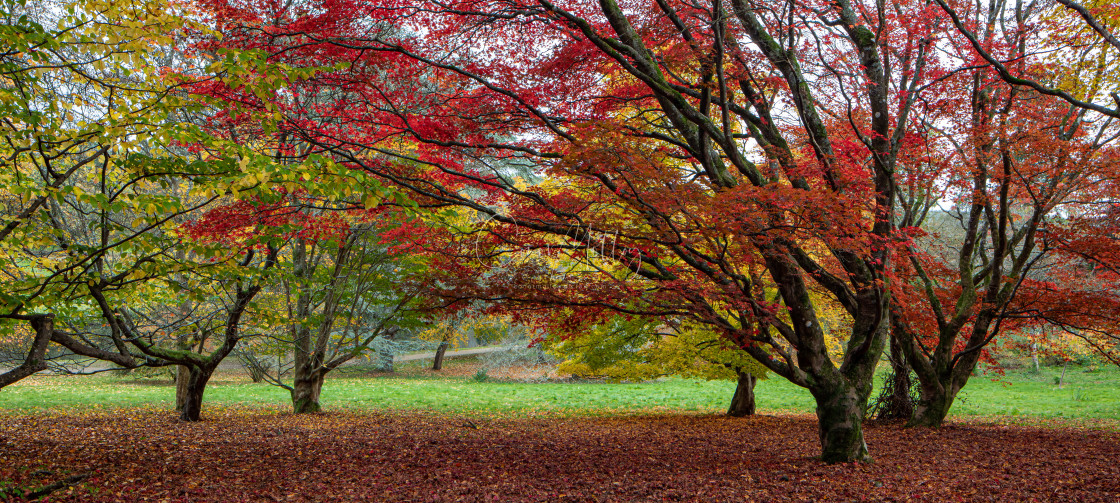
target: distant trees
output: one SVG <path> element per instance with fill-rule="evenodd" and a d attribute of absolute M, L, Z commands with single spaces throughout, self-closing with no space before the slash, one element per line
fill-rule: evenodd
<path fill-rule="evenodd" d="M 464 346 L 472 342 L 483 343 L 498 343 L 505 342 L 512 337 L 511 317 L 487 312 L 487 306 L 477 303 L 464 307 L 460 306 L 455 309 L 427 309 L 425 327 L 416 334 L 417 338 L 435 344 L 435 353 L 432 366 L 433 371 L 442 370 L 448 348 Z"/>

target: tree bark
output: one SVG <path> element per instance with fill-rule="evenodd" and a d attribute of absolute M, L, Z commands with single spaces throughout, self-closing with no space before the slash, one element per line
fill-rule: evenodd
<path fill-rule="evenodd" d="M 437 371 L 442 370 L 445 354 L 449 346 L 449 342 L 445 341 L 441 341 L 436 351 L 435 356 L 433 363 L 432 370 Z"/>
<path fill-rule="evenodd" d="M 861 461 L 871 461 L 863 435 L 862 426 L 866 408 L 867 398 L 852 386 L 836 381 L 830 389 L 812 390 L 817 402 L 816 412 L 818 419 L 820 440 L 822 448 L 821 460 L 826 463 Z"/>
<path fill-rule="evenodd" d="M 187 398 L 190 379 L 190 368 L 185 365 L 177 365 L 175 373 L 176 397 L 175 410 L 179 412 L 183 411 Z"/>
<path fill-rule="evenodd" d="M 325 372 L 319 370 L 298 375 L 294 380 L 292 389 L 290 393 L 292 400 L 294 413 L 300 414 L 309 413 L 317 413 L 321 411 L 320 399 L 320 395 L 323 385 L 325 376 Z"/>
<path fill-rule="evenodd" d="M 746 372 L 737 371 L 738 375 L 738 379 L 737 386 L 729 407 L 727 414 L 733 417 L 742 417 L 754 415 L 756 411 L 755 395 L 754 390 L 757 380 L 755 376 Z"/>
<path fill-rule="evenodd" d="M 196 422 L 200 420 L 201 407 L 206 384 L 212 375 L 213 369 L 206 369 L 192 365 L 189 368 L 189 376 L 182 408 L 180 412 L 180 420 L 188 422 Z"/>

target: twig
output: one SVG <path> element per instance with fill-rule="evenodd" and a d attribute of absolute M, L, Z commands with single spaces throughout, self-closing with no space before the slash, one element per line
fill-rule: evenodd
<path fill-rule="evenodd" d="M 56 491 L 64 489 L 74 485 L 84 480 L 92 474 L 87 472 L 69 476 L 63 479 L 31 491 L 20 494 L 18 495 L 25 499 L 39 499 Z M 17 495 L 18 490 L 8 490 L 7 493 L 13 495 Z M 2 491 L 0 495 L 4 494 Z"/>

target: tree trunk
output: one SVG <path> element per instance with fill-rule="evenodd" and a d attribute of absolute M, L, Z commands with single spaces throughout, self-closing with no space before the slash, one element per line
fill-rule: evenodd
<path fill-rule="evenodd" d="M 190 422 L 195 422 L 200 420 L 201 408 L 204 390 L 207 383 L 213 372 L 213 369 L 205 369 L 192 366 L 191 365 L 182 408 L 180 412 L 180 420 Z"/>
<path fill-rule="evenodd" d="M 183 365 L 176 365 L 175 370 L 176 397 L 175 410 L 179 412 L 183 411 L 187 398 L 190 379 L 190 367 Z"/>
<path fill-rule="evenodd" d="M 729 407 L 727 414 L 733 417 L 742 417 L 754 415 L 756 410 L 755 397 L 754 389 L 758 378 L 749 373 L 738 371 L 738 379 L 737 386 Z"/>
<path fill-rule="evenodd" d="M 445 353 L 449 346 L 449 342 L 445 341 L 441 341 L 436 351 L 435 356 L 433 363 L 432 370 L 437 371 L 442 370 Z"/>
<path fill-rule="evenodd" d="M 861 461 L 871 461 L 863 435 L 862 428 L 866 407 L 867 397 L 861 395 L 855 387 L 842 382 L 835 382 L 828 388 L 811 390 L 817 402 L 816 412 L 818 419 L 820 440 L 822 448 L 821 460 L 826 463 Z"/>
<path fill-rule="evenodd" d="M 186 365 L 177 365 L 175 369 L 176 399 L 175 410 L 179 412 L 183 412 L 187 398 L 189 386 L 191 368 Z M 190 334 L 185 334 L 178 337 L 176 341 L 176 346 L 179 350 L 193 352 L 193 345 L 191 342 L 193 338 Z"/>
<path fill-rule="evenodd" d="M 922 395 L 915 405 L 913 414 L 906 426 L 911 427 L 927 427 L 936 428 L 941 426 L 950 409 L 955 397 L 955 393 L 949 393 L 941 386 L 927 388 L 923 386 Z"/>
<path fill-rule="evenodd" d="M 300 414 L 309 413 L 316 413 L 321 411 L 320 396 L 325 376 L 325 372 L 320 370 L 297 375 L 294 379 L 291 395 L 294 413 Z"/>
<path fill-rule="evenodd" d="M 875 408 L 876 418 L 880 420 L 896 420 L 909 421 L 913 415 L 915 403 L 911 396 L 910 391 L 912 387 L 911 368 L 902 351 L 901 344 L 896 337 L 892 336 L 889 341 L 890 346 L 889 360 L 891 364 L 891 373 L 880 394 Z"/>
<path fill-rule="evenodd" d="M 962 356 L 951 368 L 948 363 L 943 363 L 949 356 L 941 357 L 934 367 L 933 376 L 927 375 L 925 379 L 919 379 L 921 386 L 920 396 L 915 405 L 914 414 L 906 426 L 938 427 L 942 425 L 960 390 L 967 384 L 968 380 L 977 367 L 979 352 L 975 351 Z"/>

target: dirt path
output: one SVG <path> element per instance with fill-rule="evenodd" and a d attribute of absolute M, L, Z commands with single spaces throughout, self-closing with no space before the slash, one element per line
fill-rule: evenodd
<path fill-rule="evenodd" d="M 492 346 L 490 347 L 481 347 L 446 351 L 445 358 L 450 358 L 474 355 L 486 354 L 496 352 L 503 351 L 509 348 L 498 346 Z M 435 358 L 435 352 L 428 352 L 424 353 L 412 354 L 396 356 L 394 360 L 398 362 L 431 359 Z"/>

